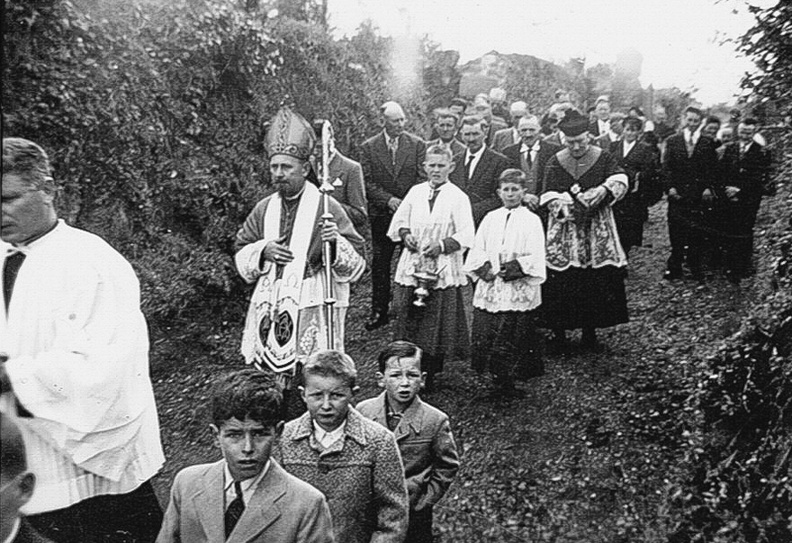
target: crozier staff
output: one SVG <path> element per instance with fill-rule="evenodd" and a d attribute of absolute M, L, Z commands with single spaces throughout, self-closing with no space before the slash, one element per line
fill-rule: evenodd
<path fill-rule="evenodd" d="M 360 277 L 365 267 L 363 239 L 353 226 L 342 206 L 331 196 L 328 209 L 333 219 L 322 220 L 323 208 L 319 189 L 305 180 L 311 166 L 308 160 L 315 144 L 313 129 L 302 116 L 283 107 L 273 119 L 266 141 L 271 176 L 276 192 L 260 201 L 247 218 L 237 235 L 236 267 L 243 279 L 256 284 L 251 300 L 244 329 L 241 349 L 247 363 L 278 373 L 288 387 L 297 362 L 302 362 L 313 352 L 327 348 L 327 317 L 323 303 L 325 298 L 322 245 L 325 241 L 332 244 L 331 259 L 333 290 L 336 301 L 333 307 L 335 349 L 343 351 L 345 314 L 349 303 L 349 285 Z"/>

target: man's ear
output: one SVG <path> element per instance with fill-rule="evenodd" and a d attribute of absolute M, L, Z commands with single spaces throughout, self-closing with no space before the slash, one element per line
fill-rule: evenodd
<path fill-rule="evenodd" d="M 424 388 L 427 375 L 427 372 L 422 372 L 421 376 L 421 380 L 420 384 L 421 388 Z"/>
<path fill-rule="evenodd" d="M 286 423 L 282 420 L 275 425 L 275 436 L 279 438 L 282 434 L 285 424 Z"/>
<path fill-rule="evenodd" d="M 296 387 L 298 388 L 300 395 L 303 401 L 307 403 L 306 392 L 306 390 L 304 386 L 300 386 Z"/>
<path fill-rule="evenodd" d="M 380 388 L 384 388 L 385 387 L 384 378 L 384 374 L 379 371 L 375 373 L 375 378 L 376 376 L 377 383 Z"/>
<path fill-rule="evenodd" d="M 453 158 L 450 164 L 449 175 L 454 171 L 457 164 L 455 160 L 454 162 Z"/>

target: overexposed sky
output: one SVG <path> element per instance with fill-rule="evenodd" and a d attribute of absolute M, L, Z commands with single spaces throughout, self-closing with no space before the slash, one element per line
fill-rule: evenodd
<path fill-rule="evenodd" d="M 695 97 L 706 106 L 720 102 L 734 102 L 742 74 L 753 69 L 752 63 L 735 52 L 733 44 L 722 41 L 738 37 L 753 24 L 745 0 L 396 0 L 328 0 L 330 23 L 339 36 L 354 34 L 361 22 L 370 18 L 382 35 L 397 37 L 407 35 L 427 35 L 444 49 L 458 49 L 463 63 L 490 51 L 529 54 L 562 64 L 572 57 L 586 57 L 586 68 L 599 63 L 614 63 L 618 52 L 631 47 L 643 55 L 641 82 L 644 87 L 651 83 L 657 88 L 675 86 L 683 90 L 697 89 Z M 774 0 L 750 0 L 757 5 L 775 4 Z"/>

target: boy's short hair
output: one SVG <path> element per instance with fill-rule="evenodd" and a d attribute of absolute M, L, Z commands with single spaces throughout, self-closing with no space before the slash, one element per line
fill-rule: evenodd
<path fill-rule="evenodd" d="M 519 169 L 513 168 L 508 168 L 501 173 L 498 179 L 498 184 L 499 188 L 502 184 L 508 183 L 512 183 L 517 184 L 524 188 L 525 188 L 526 184 L 526 177 L 523 171 Z"/>
<path fill-rule="evenodd" d="M 354 362 L 350 356 L 335 350 L 324 350 L 312 354 L 308 359 L 302 370 L 303 381 L 307 383 L 307 377 L 311 375 L 323 377 L 333 377 L 341 380 L 354 391 L 357 373 Z"/>
<path fill-rule="evenodd" d="M 387 361 L 393 357 L 402 358 L 409 358 L 416 357 L 420 365 L 422 354 L 422 350 L 415 344 L 411 342 L 403 340 L 398 340 L 392 342 L 386 346 L 384 350 L 379 353 L 378 360 L 378 368 L 380 373 L 384 373 L 387 368 Z"/>
<path fill-rule="evenodd" d="M 706 119 L 704 124 L 716 124 L 720 126 L 722 122 L 720 118 L 716 116 L 708 116 Z"/>
<path fill-rule="evenodd" d="M 702 110 L 696 107 L 692 106 L 688 106 L 684 111 L 685 114 L 690 113 L 696 114 L 697 115 L 701 118 L 703 118 L 703 114 Z"/>
<path fill-rule="evenodd" d="M 453 154 L 449 148 L 443 145 L 437 144 L 431 146 L 426 150 L 425 155 L 427 157 L 431 155 L 440 155 L 445 157 L 448 161 L 453 161 Z"/>
<path fill-rule="evenodd" d="M 233 418 L 243 421 L 248 417 L 265 425 L 275 424 L 283 420 L 282 406 L 283 402 L 283 397 L 280 385 L 276 381 L 274 375 L 269 372 L 263 372 L 252 368 L 248 368 L 224 375 L 216 380 L 212 388 L 211 397 L 212 421 L 218 428 L 225 422 Z"/>

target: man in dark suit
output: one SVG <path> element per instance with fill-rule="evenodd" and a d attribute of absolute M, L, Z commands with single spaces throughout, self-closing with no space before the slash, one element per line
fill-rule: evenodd
<path fill-rule="evenodd" d="M 509 166 L 508 159 L 501 154 L 491 150 L 483 143 L 486 137 L 483 126 L 483 119 L 478 116 L 468 116 L 463 119 L 460 132 L 463 141 L 467 146 L 466 152 L 454 158 L 455 166 L 450 175 L 449 179 L 463 190 L 470 198 L 474 221 L 477 226 L 486 214 L 500 206 L 500 201 L 496 193 L 499 175 Z"/>
<path fill-rule="evenodd" d="M 391 101 L 381 105 L 381 116 L 384 127 L 382 132 L 364 142 L 361 147 L 361 161 L 369 202 L 373 253 L 372 264 L 372 316 L 365 326 L 368 331 L 386 325 L 389 321 L 388 313 L 391 295 L 391 263 L 396 245 L 386 236 L 393 214 L 410 188 L 427 178 L 423 167 L 426 147 L 422 139 L 404 131 L 406 120 L 403 109 L 398 103 Z"/>
<path fill-rule="evenodd" d="M 511 123 L 510 127 L 499 130 L 494 134 L 493 141 L 491 148 L 497 152 L 502 152 L 505 148 L 515 144 L 520 143 L 521 139 L 518 129 L 519 120 L 528 115 L 528 105 L 523 101 L 518 101 L 511 104 L 510 109 L 510 117 Z"/>
<path fill-rule="evenodd" d="M 656 151 L 651 145 L 640 141 L 643 124 L 641 118 L 629 117 L 625 121 L 621 140 L 611 143 L 609 150 L 628 177 L 628 193 L 612 207 L 622 248 L 628 254 L 631 247 L 642 245 L 644 223 L 648 218 L 648 207 L 657 202 L 662 196 L 662 189 L 659 184 Z"/>
<path fill-rule="evenodd" d="M 589 122 L 588 131 L 593 138 L 595 138 L 606 133 L 610 127 L 609 120 L 611 112 L 609 98 L 606 96 L 601 96 L 596 99 L 594 113 L 595 119 Z"/>
<path fill-rule="evenodd" d="M 723 155 L 722 167 L 724 187 L 721 189 L 720 202 L 721 229 L 726 260 L 726 271 L 729 281 L 736 284 L 749 273 L 753 248 L 753 229 L 762 196 L 771 193 L 770 176 L 771 156 L 768 150 L 753 139 L 757 126 L 757 121 L 751 118 L 747 118 L 739 123 L 737 130 L 737 140 L 726 145 Z"/>
<path fill-rule="evenodd" d="M 682 265 L 685 258 L 694 278 L 701 281 L 703 277 L 701 267 L 701 255 L 704 243 L 704 210 L 713 203 L 715 195 L 715 184 L 718 162 L 715 142 L 697 131 L 702 119 L 702 112 L 694 107 L 688 107 L 685 111 L 685 126 L 681 133 L 668 137 L 663 163 L 663 172 L 668 199 L 668 211 L 667 215 L 671 252 L 664 278 L 670 280 L 682 277 Z"/>
<path fill-rule="evenodd" d="M 430 141 L 426 142 L 426 148 L 436 145 L 442 145 L 448 148 L 451 152 L 452 156 L 464 152 L 466 148 L 456 137 L 459 125 L 459 117 L 449 109 L 442 108 L 435 110 L 435 119 L 434 132 L 438 137 Z"/>
<path fill-rule="evenodd" d="M 522 170 L 526 175 L 526 196 L 524 200 L 530 209 L 535 211 L 538 207 L 538 197 L 543 192 L 544 172 L 547 161 L 562 147 L 541 139 L 541 127 L 537 117 L 530 115 L 520 119 L 517 127 L 522 140 L 520 143 L 506 147 L 503 151 L 504 156 L 509 160 L 509 167 Z"/>
<path fill-rule="evenodd" d="M 508 128 L 507 124 L 502 119 L 498 118 L 493 115 L 492 107 L 487 94 L 480 94 L 475 97 L 473 108 L 473 114 L 482 118 L 484 124 L 483 129 L 485 136 L 485 142 L 487 146 L 492 147 L 496 133 L 503 129 Z"/>

